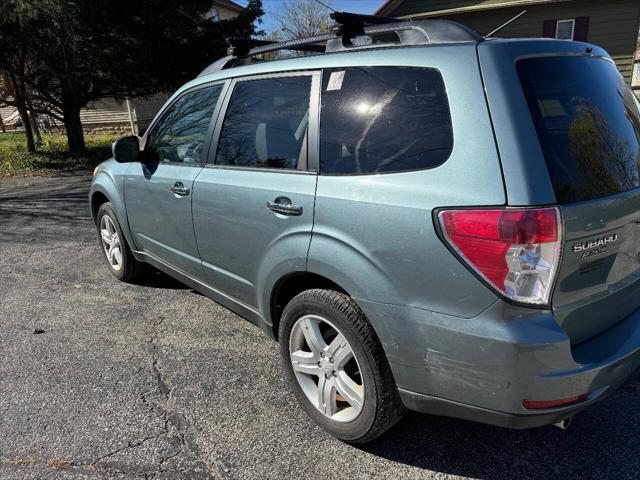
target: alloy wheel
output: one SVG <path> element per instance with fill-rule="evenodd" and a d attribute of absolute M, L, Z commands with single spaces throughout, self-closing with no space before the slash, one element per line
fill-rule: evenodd
<path fill-rule="evenodd" d="M 321 413 L 335 421 L 348 422 L 355 420 L 362 410 L 364 403 L 364 383 L 358 361 L 351 346 L 342 333 L 334 325 L 324 318 L 316 315 L 305 315 L 296 321 L 292 329 L 289 344 L 290 359 L 297 381 L 308 399 Z"/>
<path fill-rule="evenodd" d="M 123 265 L 123 259 L 121 243 L 117 230 L 113 221 L 108 215 L 102 215 L 100 222 L 100 233 L 102 246 L 110 266 L 116 271 L 120 271 Z"/>

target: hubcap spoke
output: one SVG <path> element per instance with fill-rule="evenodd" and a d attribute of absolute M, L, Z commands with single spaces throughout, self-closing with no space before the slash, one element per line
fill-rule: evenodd
<path fill-rule="evenodd" d="M 101 237 L 103 242 L 107 244 L 111 243 L 111 236 L 107 229 L 105 228 L 103 229 L 101 229 Z"/>
<path fill-rule="evenodd" d="M 340 371 L 334 379 L 336 387 L 341 396 L 356 410 L 361 410 L 363 403 L 363 391 L 362 387 L 354 382 L 344 371 Z"/>
<path fill-rule="evenodd" d="M 328 379 L 324 376 L 320 376 L 318 384 L 318 404 L 321 410 L 325 415 L 332 416 L 337 412 L 336 397 L 335 387 L 332 379 Z"/>
<path fill-rule="evenodd" d="M 327 345 L 320 331 L 319 324 L 318 322 L 308 317 L 302 320 L 302 331 L 307 343 L 311 350 L 315 353 L 319 353 L 324 351 Z"/>
<path fill-rule="evenodd" d="M 315 353 L 298 350 L 291 354 L 291 359 L 294 370 L 301 373 L 318 376 L 323 375 L 322 371 L 318 364 L 318 360 L 319 356 Z"/>
<path fill-rule="evenodd" d="M 122 262 L 122 254 L 120 249 L 119 246 L 113 248 L 113 254 L 116 265 L 116 266 L 120 266 Z"/>
<path fill-rule="evenodd" d="M 346 363 L 353 357 L 353 353 L 348 343 L 345 338 L 342 334 L 338 334 L 334 339 L 328 346 L 328 354 L 333 358 L 333 362 L 336 368 L 343 368 Z"/>

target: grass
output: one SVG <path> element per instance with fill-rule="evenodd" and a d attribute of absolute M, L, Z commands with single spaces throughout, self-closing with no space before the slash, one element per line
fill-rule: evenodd
<path fill-rule="evenodd" d="M 118 138 L 113 135 L 85 135 L 87 151 L 83 156 L 71 156 L 67 149 L 66 135 L 50 134 L 43 135 L 42 142 L 36 147 L 37 153 L 28 153 L 26 147 L 26 136 L 22 133 L 0 133 L 0 177 L 17 177 L 34 176 L 89 169 L 111 156 L 111 144 Z"/>

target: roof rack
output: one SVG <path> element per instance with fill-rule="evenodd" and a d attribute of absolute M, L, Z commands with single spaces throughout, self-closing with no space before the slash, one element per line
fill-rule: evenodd
<path fill-rule="evenodd" d="M 334 33 L 345 41 L 350 42 L 354 37 L 365 35 L 365 26 L 376 25 L 380 25 L 400 22 L 401 20 L 389 17 L 380 17 L 369 15 L 356 14 L 348 12 L 334 12 L 329 15 L 336 23 L 332 29 Z"/>
<path fill-rule="evenodd" d="M 209 66 L 198 75 L 200 77 L 226 68 L 236 60 L 282 50 L 289 50 L 319 53 L 327 53 L 347 50 L 351 48 L 365 48 L 354 45 L 352 41 L 359 36 L 372 36 L 395 33 L 395 39 L 390 42 L 376 42 L 376 46 L 385 45 L 423 45 L 430 44 L 481 41 L 483 37 L 476 32 L 458 23 L 446 20 L 436 19 L 409 21 L 392 18 L 355 14 L 347 12 L 335 12 L 330 15 L 337 22 L 331 32 L 310 37 L 281 42 L 277 42 L 246 38 L 227 38 L 229 44 L 228 55 Z"/>

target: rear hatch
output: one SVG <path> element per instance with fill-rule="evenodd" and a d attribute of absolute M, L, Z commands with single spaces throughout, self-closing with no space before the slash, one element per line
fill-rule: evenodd
<path fill-rule="evenodd" d="M 611 327 L 640 307 L 640 105 L 613 62 L 608 57 L 589 55 L 546 54 L 521 57 L 516 62 L 516 69 L 535 128 L 556 200 L 560 207 L 564 226 L 563 251 L 552 299 L 553 315 L 575 344 L 585 341 Z"/>

